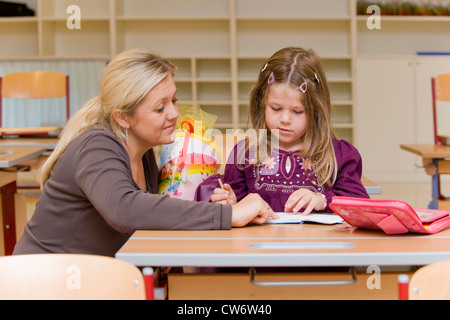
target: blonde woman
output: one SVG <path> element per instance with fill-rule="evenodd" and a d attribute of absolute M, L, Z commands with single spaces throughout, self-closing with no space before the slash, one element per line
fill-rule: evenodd
<path fill-rule="evenodd" d="M 251 195 L 235 206 L 178 200 L 157 194 L 158 170 L 152 148 L 173 142 L 176 120 L 178 116 L 177 91 L 174 80 L 175 66 L 160 57 L 142 49 L 136 49 L 119 54 L 107 67 L 101 82 L 101 95 L 90 100 L 70 119 L 61 136 L 59 144 L 43 167 L 40 176 L 42 194 L 31 219 L 26 226 L 24 234 L 16 246 L 14 254 L 50 253 L 82 253 L 114 256 L 136 229 L 225 229 L 244 226 L 249 223 L 263 224 L 274 213 L 258 195 Z"/>
<path fill-rule="evenodd" d="M 243 142 L 236 146 L 225 168 L 224 180 L 224 189 L 216 188 L 211 198 L 211 202 L 224 203 L 228 201 L 235 203 L 250 193 L 258 193 L 269 204 L 275 212 L 303 212 L 304 216 L 314 211 L 331 211 L 328 206 L 334 195 L 369 198 L 368 194 L 361 182 L 362 164 L 360 154 L 349 142 L 337 139 L 331 122 L 331 110 L 330 95 L 326 76 L 320 59 L 314 51 L 301 48 L 289 47 L 277 52 L 262 66 L 258 81 L 251 94 L 249 111 L 251 124 L 256 133 L 267 132 L 267 139 L 245 145 Z M 276 146 L 271 145 L 275 140 Z"/>

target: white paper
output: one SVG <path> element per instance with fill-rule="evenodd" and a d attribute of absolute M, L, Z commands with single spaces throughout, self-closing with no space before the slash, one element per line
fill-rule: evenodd
<path fill-rule="evenodd" d="M 270 219 L 265 223 L 272 224 L 282 224 L 297 223 L 310 222 L 322 224 L 340 224 L 344 221 L 341 217 L 336 214 L 332 213 L 313 213 L 303 217 L 302 213 L 296 213 L 276 212 L 280 219 Z"/>

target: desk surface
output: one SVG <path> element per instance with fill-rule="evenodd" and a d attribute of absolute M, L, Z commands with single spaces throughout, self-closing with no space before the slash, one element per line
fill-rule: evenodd
<path fill-rule="evenodd" d="M 6 148 L 29 147 L 37 147 L 44 148 L 48 150 L 54 150 L 59 140 L 56 138 L 0 138 L 0 148 Z"/>
<path fill-rule="evenodd" d="M 375 183 L 364 176 L 362 176 L 361 181 L 363 184 L 366 190 L 369 195 L 377 194 L 381 194 L 381 187 Z"/>
<path fill-rule="evenodd" d="M 443 145 L 429 144 L 401 144 L 400 147 L 402 149 L 411 152 L 424 158 L 450 158 L 450 146 Z"/>
<path fill-rule="evenodd" d="M 345 228 L 341 225 L 295 224 L 251 226 L 243 228 L 234 228 L 230 230 L 208 231 L 137 231 L 116 255 L 117 258 L 139 266 L 221 266 L 228 267 L 321 266 L 366 266 L 370 265 L 403 266 L 424 265 L 444 260 L 450 259 L 450 228 L 434 235 L 425 235 L 413 234 L 389 236 L 379 231 L 366 230 L 353 228 Z"/>
<path fill-rule="evenodd" d="M 28 160 L 39 156 L 46 151 L 43 147 L 16 147 L 18 148 L 6 147 L 8 148 L 0 147 L 0 168 L 8 168 L 21 163 Z"/>

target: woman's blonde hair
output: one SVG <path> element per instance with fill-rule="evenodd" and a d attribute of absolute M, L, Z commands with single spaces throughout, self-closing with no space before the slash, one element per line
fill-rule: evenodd
<path fill-rule="evenodd" d="M 331 100 L 327 81 L 323 66 L 319 56 L 313 50 L 294 47 L 288 47 L 277 52 L 264 63 L 258 81 L 251 93 L 249 114 L 251 124 L 254 129 L 267 129 L 265 114 L 266 102 L 270 86 L 274 83 L 287 83 L 297 88 L 303 92 L 303 103 L 308 121 L 307 131 L 302 138 L 303 148 L 298 156 L 310 158 L 315 164 L 315 173 L 321 184 L 332 184 L 336 181 L 337 165 L 333 144 L 333 140 L 336 136 L 331 120 Z M 271 138 L 266 139 L 270 142 Z"/>
<path fill-rule="evenodd" d="M 120 54 L 107 65 L 100 84 L 101 90 L 101 95 L 95 97 L 88 101 L 77 113 L 72 116 L 62 131 L 58 144 L 54 151 L 41 169 L 38 179 L 42 188 L 50 176 L 50 173 L 59 157 L 76 137 L 85 130 L 94 126 L 99 125 L 116 136 L 120 141 L 125 142 L 126 138 L 122 128 L 118 124 L 113 116 L 113 111 L 119 109 L 126 115 L 132 115 L 151 89 L 161 82 L 168 75 L 173 75 L 176 70 L 176 66 L 157 55 L 145 49 L 134 49 Z"/>

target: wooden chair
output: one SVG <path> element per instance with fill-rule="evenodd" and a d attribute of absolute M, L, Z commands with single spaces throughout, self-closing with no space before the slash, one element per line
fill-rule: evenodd
<path fill-rule="evenodd" d="M 2 106 L 3 98 L 24 99 L 33 99 L 56 98 L 65 97 L 65 105 L 66 121 L 70 116 L 70 109 L 69 76 L 59 72 L 45 71 L 35 71 L 31 72 L 10 73 L 0 79 L 0 134 L 4 136 L 8 135 L 31 136 L 29 135 L 40 136 L 58 136 L 60 132 L 60 127 L 54 127 L 20 128 L 3 128 L 2 115 Z"/>
<path fill-rule="evenodd" d="M 434 137 L 434 141 L 436 145 L 441 144 L 450 144 L 450 137 L 443 135 L 439 135 L 438 131 L 437 118 L 438 118 L 437 111 L 437 101 L 445 101 L 450 102 L 450 72 L 445 74 L 441 74 L 436 77 L 431 79 L 432 95 L 433 128 Z M 441 168 L 439 161 L 436 160 L 433 164 L 434 167 L 437 171 L 433 178 L 432 182 L 434 185 L 433 191 L 434 190 L 436 194 L 433 194 L 433 199 L 445 201 L 448 200 L 446 196 L 442 195 L 441 190 L 440 178 L 440 174 L 447 174 L 448 169 L 445 168 Z"/>
<path fill-rule="evenodd" d="M 0 300 L 113 300 L 144 300 L 146 297 L 144 277 L 138 268 L 126 262 L 108 257 L 89 255 L 67 254 L 42 254 L 40 255 L 24 255 L 0 257 Z"/>
<path fill-rule="evenodd" d="M 433 119 L 433 126 L 434 132 L 435 144 L 445 144 L 450 137 L 438 135 L 437 118 L 437 101 L 450 101 L 450 73 L 445 74 L 441 74 L 436 77 L 431 79 L 432 89 L 432 97 Z"/>
<path fill-rule="evenodd" d="M 450 299 L 450 260 L 428 265 L 421 268 L 413 274 L 409 283 L 409 291 L 408 295 L 410 300 L 446 300 Z"/>

